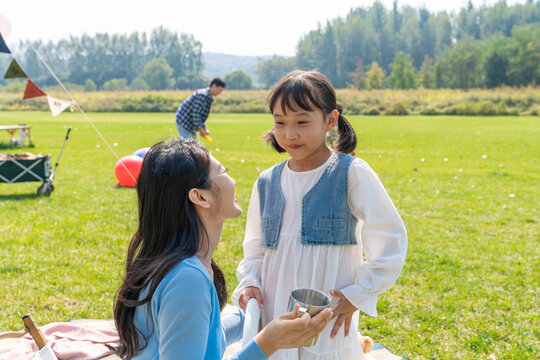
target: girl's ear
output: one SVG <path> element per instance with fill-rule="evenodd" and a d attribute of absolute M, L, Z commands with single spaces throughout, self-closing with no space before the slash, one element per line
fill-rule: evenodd
<path fill-rule="evenodd" d="M 204 208 L 210 208 L 210 204 L 206 195 L 204 191 L 200 189 L 194 188 L 193 188 L 189 191 L 188 196 L 189 200 L 196 206 L 198 206 Z"/>
<path fill-rule="evenodd" d="M 336 125 L 338 121 L 339 115 L 339 114 L 338 110 L 334 110 L 328 115 L 327 122 L 327 126 L 326 131 L 329 131 L 333 129 Z"/>

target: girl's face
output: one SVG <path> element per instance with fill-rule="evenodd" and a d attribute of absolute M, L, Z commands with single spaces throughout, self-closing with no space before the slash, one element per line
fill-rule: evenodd
<path fill-rule="evenodd" d="M 236 182 L 232 177 L 228 175 L 227 171 L 219 161 L 212 156 L 210 156 L 211 160 L 210 169 L 210 180 L 212 184 L 212 188 L 211 191 L 214 208 L 216 212 L 216 216 L 224 220 L 235 218 L 241 215 L 242 211 L 235 197 L 235 188 Z"/>
<path fill-rule="evenodd" d="M 335 126 L 337 119 L 337 110 L 325 116 L 321 110 L 309 111 L 301 109 L 294 111 L 288 108 L 285 114 L 281 108 L 281 102 L 279 98 L 273 111 L 274 121 L 274 135 L 278 144 L 286 151 L 294 161 L 299 162 L 315 160 L 320 156 L 328 153 L 329 150 L 325 142 L 326 133 L 331 130 Z"/>

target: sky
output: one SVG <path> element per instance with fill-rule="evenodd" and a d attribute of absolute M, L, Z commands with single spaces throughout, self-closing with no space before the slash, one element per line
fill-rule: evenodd
<path fill-rule="evenodd" d="M 94 34 L 99 32 L 116 33 L 149 32 L 156 27 L 163 26 L 173 31 L 189 34 L 202 43 L 202 51 L 240 55 L 259 56 L 270 55 L 293 56 L 299 40 L 311 30 L 316 29 L 318 25 L 339 17 L 345 17 L 351 8 L 362 6 L 371 6 L 373 1 L 359 0 L 187 0 L 6 0 L 0 0 L 0 32 L 5 25 L 5 18 L 10 23 L 11 33 L 4 37 L 8 46 L 22 39 L 57 41 L 70 35 Z M 466 4 L 467 0 L 398 0 L 398 6 L 408 5 L 417 8 L 424 6 L 431 11 L 457 11 Z M 491 5 L 499 0 L 472 0 L 475 7 L 484 4 Z M 390 10 L 394 0 L 380 0 Z M 526 0 L 507 0 L 507 4 L 524 3 Z"/>

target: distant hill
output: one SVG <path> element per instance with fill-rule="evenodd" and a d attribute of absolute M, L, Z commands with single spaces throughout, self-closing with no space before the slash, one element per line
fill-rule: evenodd
<path fill-rule="evenodd" d="M 218 53 L 203 52 L 203 60 L 205 64 L 203 71 L 204 75 L 210 78 L 217 77 L 222 77 L 234 71 L 241 70 L 243 71 L 251 77 L 254 85 L 258 85 L 258 79 L 255 71 L 259 62 L 259 61 L 271 58 L 271 56 L 242 56 Z"/>

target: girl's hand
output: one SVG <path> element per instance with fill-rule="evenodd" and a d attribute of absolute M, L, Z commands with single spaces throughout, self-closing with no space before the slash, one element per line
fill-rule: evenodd
<path fill-rule="evenodd" d="M 238 300 L 240 308 L 245 311 L 247 306 L 248 301 L 252 298 L 256 299 L 258 303 L 260 308 L 264 308 L 264 304 L 261 291 L 260 289 L 256 287 L 251 286 L 244 289 L 243 289 Z"/>
<path fill-rule="evenodd" d="M 330 290 L 331 295 L 340 299 L 338 306 L 334 309 L 334 313 L 333 318 L 338 317 L 331 332 L 330 337 L 334 338 L 341 326 L 345 323 L 345 336 L 348 336 L 352 317 L 353 313 L 358 310 L 343 294 L 340 290 Z"/>
<path fill-rule="evenodd" d="M 296 304 L 295 309 L 293 312 L 283 314 L 269 323 L 262 331 L 255 336 L 255 341 L 262 351 L 268 356 L 272 355 L 276 351 L 280 349 L 298 348 L 306 345 L 316 336 L 321 332 L 331 319 L 333 314 L 332 310 L 328 308 L 324 309 L 312 319 L 307 312 L 301 318 L 297 318 L 297 314 L 300 304 Z"/>

